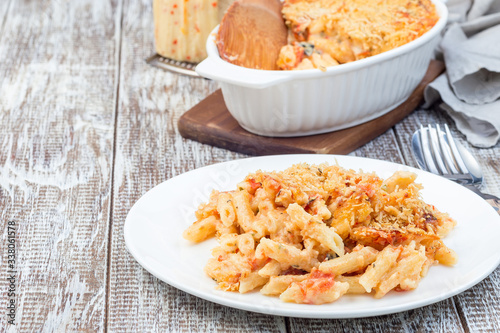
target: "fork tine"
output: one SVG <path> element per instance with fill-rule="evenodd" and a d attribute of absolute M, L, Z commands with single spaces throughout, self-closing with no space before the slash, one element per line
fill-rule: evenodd
<path fill-rule="evenodd" d="M 440 174 L 440 173 L 433 159 L 431 149 L 428 148 L 432 146 L 431 145 L 429 141 L 428 128 L 424 128 L 421 124 L 420 127 L 420 137 L 422 149 L 426 166 L 428 170 L 429 171 L 436 174 Z"/>
<path fill-rule="evenodd" d="M 436 126 L 437 134 L 442 153 L 443 160 L 446 167 L 451 174 L 457 174 L 461 172 L 457 169 L 457 168 L 455 160 L 453 157 L 453 153 L 451 150 L 450 146 L 447 141 L 445 132 L 441 129 L 439 124 L 436 124 Z"/>
<path fill-rule="evenodd" d="M 437 164 L 440 171 L 439 174 L 443 175 L 444 174 L 449 174 L 448 170 L 446 167 L 442 157 L 443 155 L 439 144 L 438 133 L 437 128 L 431 127 L 433 126 L 429 124 L 428 129 L 430 140 L 431 145 L 430 145 L 432 152 L 433 157 Z"/>
<path fill-rule="evenodd" d="M 454 159 L 458 166 L 460 170 L 464 173 L 470 173 L 461 156 L 461 155 L 458 150 L 457 146 L 449 128 L 447 124 L 444 125 L 447 138 L 450 148 L 453 154 Z"/>

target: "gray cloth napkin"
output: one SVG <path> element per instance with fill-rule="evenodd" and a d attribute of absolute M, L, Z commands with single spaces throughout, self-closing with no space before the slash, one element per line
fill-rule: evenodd
<path fill-rule="evenodd" d="M 447 3 L 450 12 L 448 25 L 440 46 L 446 66 L 446 72 L 439 77 L 427 87 L 424 93 L 425 102 L 424 107 L 429 107 L 440 99 L 444 102 L 440 106 L 452 117 L 458 128 L 467 138 L 470 143 L 478 147 L 490 147 L 496 145 L 500 138 L 500 0 L 452 0 Z"/>

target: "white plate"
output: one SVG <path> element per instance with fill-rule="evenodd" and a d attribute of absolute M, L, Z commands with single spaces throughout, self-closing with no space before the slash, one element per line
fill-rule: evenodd
<path fill-rule="evenodd" d="M 227 306 L 261 313 L 286 316 L 316 318 L 349 318 L 381 315 L 412 309 L 444 300 L 473 286 L 490 274 L 500 264 L 500 243 L 497 238 L 500 233 L 500 216 L 480 197 L 463 187 L 445 179 L 410 167 L 383 161 L 347 156 L 321 155 L 280 155 L 243 159 L 209 166 L 191 171 L 170 179 L 147 192 L 131 209 L 125 221 L 124 232 L 125 241 L 129 251 L 145 269 L 168 284 L 198 297 Z M 450 267 L 439 265 L 431 267 L 427 276 L 423 278 L 416 290 L 407 292 L 391 292 L 382 299 L 375 299 L 369 295 L 346 295 L 336 302 L 322 305 L 308 305 L 285 303 L 274 297 L 263 296 L 258 292 L 243 294 L 215 290 L 215 283 L 202 271 L 211 254 L 210 250 L 218 244 L 214 239 L 194 245 L 182 238 L 182 232 L 195 220 L 194 213 L 199 203 L 206 201 L 212 189 L 231 190 L 249 173 L 261 169 L 266 171 L 281 170 L 300 162 L 315 164 L 325 162 L 356 170 L 373 171 L 383 178 L 388 178 L 395 170 L 409 170 L 418 174 L 417 181 L 425 185 L 422 194 L 425 201 L 450 214 L 458 223 L 455 229 L 443 241 L 458 253 L 459 260 L 456 266 Z"/>

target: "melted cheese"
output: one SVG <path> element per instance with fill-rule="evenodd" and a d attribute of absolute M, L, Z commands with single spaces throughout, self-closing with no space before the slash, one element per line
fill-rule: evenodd
<path fill-rule="evenodd" d="M 429 0 L 328 0 L 285 0 L 283 14 L 290 31 L 290 44 L 296 45 L 300 42 L 305 42 L 314 46 L 315 53 L 327 53 L 339 63 L 344 63 L 361 59 L 390 50 L 414 40 L 432 28 L 439 19 L 434 6 Z"/>

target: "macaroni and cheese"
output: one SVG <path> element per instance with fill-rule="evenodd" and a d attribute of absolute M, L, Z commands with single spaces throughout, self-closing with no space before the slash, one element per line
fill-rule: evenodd
<path fill-rule="evenodd" d="M 346 293 L 370 293 L 378 299 L 392 290 L 402 291 L 415 289 L 432 264 L 454 265 L 458 258 L 441 240 L 454 228 L 456 221 L 422 200 L 419 192 L 422 186 L 415 182 L 416 174 L 409 172 L 399 171 L 385 181 L 374 174 L 344 169 L 336 165 L 309 165 L 304 163 L 293 166 L 281 172 L 258 171 L 247 176 L 234 191 L 212 193 L 209 202 L 202 204 L 196 212 L 197 221 L 184 231 L 184 238 L 197 243 L 215 236 L 219 242 L 205 268 L 206 274 L 212 278 L 222 290 L 244 293 L 259 288 L 262 295 L 279 296 L 282 301 L 309 304 L 331 303 Z"/>
<path fill-rule="evenodd" d="M 289 44 L 281 48 L 278 65 L 283 70 L 317 68 L 324 69 L 328 67 L 361 59 L 393 49 L 416 39 L 432 28 L 438 22 L 439 17 L 434 6 L 430 0 L 351 0 L 347 1 L 333 0 L 285 0 L 282 12 L 289 30 Z"/>

